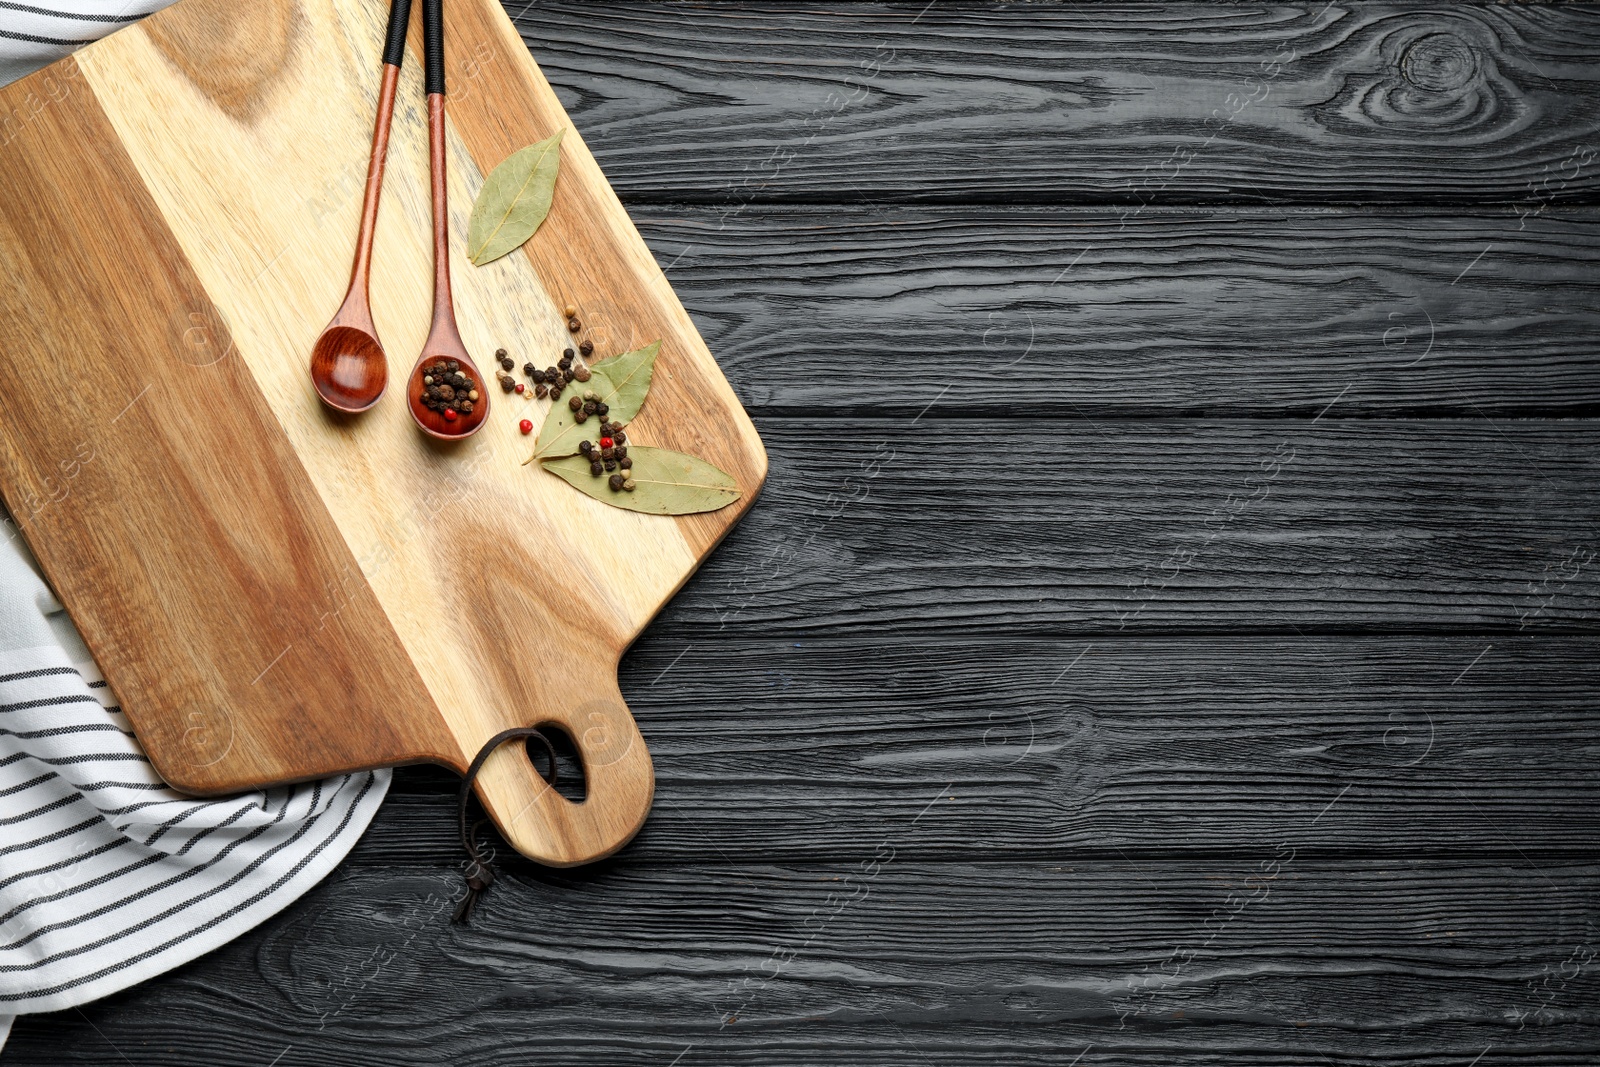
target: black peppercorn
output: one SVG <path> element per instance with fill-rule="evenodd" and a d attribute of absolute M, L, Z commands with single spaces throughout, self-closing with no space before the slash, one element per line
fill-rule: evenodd
<path fill-rule="evenodd" d="M 570 332 L 575 334 L 580 331 L 582 327 L 580 321 L 575 318 L 570 318 L 567 325 Z"/>
<path fill-rule="evenodd" d="M 496 350 L 495 355 L 497 359 L 503 359 L 507 357 L 507 350 L 503 347 Z"/>
<path fill-rule="evenodd" d="M 617 461 L 613 459 L 603 459 L 603 464 L 606 471 L 615 471 L 618 467 Z"/>
<path fill-rule="evenodd" d="M 597 405 L 596 413 L 600 415 L 605 416 L 609 414 L 609 409 L 608 405 L 602 402 Z"/>
<path fill-rule="evenodd" d="M 582 407 L 586 414 L 597 414 L 598 402 L 591 400 L 583 402 Z M 602 433 L 605 429 L 605 425 L 602 421 Z"/>
<path fill-rule="evenodd" d="M 554 366 L 549 366 L 545 371 L 547 378 L 553 379 L 559 376 L 559 369 Z"/>
<path fill-rule="evenodd" d="M 514 368 L 514 362 L 508 357 L 500 359 L 500 365 L 504 371 L 511 372 Z"/>
<path fill-rule="evenodd" d="M 621 491 L 625 480 L 620 474 L 613 474 L 609 480 L 608 484 L 613 491 Z"/>
<path fill-rule="evenodd" d="M 579 452 L 587 456 L 593 451 L 594 447 L 593 442 L 586 440 L 581 440 L 578 446 Z"/>
<path fill-rule="evenodd" d="M 575 422 L 581 424 L 587 421 L 589 416 L 582 410 L 580 409 L 575 412 L 573 417 Z"/>
<path fill-rule="evenodd" d="M 580 344 L 579 350 L 583 356 L 587 357 L 592 354 L 594 347 L 592 342 L 586 340 Z"/>
<path fill-rule="evenodd" d="M 613 450 L 615 455 L 619 460 L 627 458 L 627 447 L 620 445 L 616 445 Z"/>
<path fill-rule="evenodd" d="M 533 377 L 537 380 L 538 369 L 530 362 L 524 364 L 523 369 L 524 374 Z"/>
<path fill-rule="evenodd" d="M 603 465 L 600 461 L 596 460 L 591 462 L 590 466 L 591 474 L 595 476 L 598 476 L 605 472 Z"/>
<path fill-rule="evenodd" d="M 621 458 L 617 461 L 619 466 L 623 470 L 630 470 L 633 464 L 631 459 L 625 458 Z"/>
<path fill-rule="evenodd" d="M 545 385 L 540 384 L 535 387 L 535 394 L 536 398 L 543 399 L 548 395 L 549 390 Z"/>
<path fill-rule="evenodd" d="M 581 382 L 586 382 L 590 380 L 592 376 L 592 372 L 586 367 L 580 365 L 575 369 L 574 374 L 575 379 Z"/>
<path fill-rule="evenodd" d="M 584 408 L 584 403 L 579 397 L 575 396 L 568 401 L 569 410 L 570 409 L 575 412 Z"/>
<path fill-rule="evenodd" d="M 571 362 L 575 357 L 575 351 L 571 348 L 567 348 L 563 350 L 562 356 L 567 362 Z"/>

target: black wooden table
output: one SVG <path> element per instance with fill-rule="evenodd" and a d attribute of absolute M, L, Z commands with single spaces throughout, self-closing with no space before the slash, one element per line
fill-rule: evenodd
<path fill-rule="evenodd" d="M 606 865 L 560 874 L 514 862 L 466 930 L 445 921 L 460 878 L 448 774 L 405 770 L 365 842 L 325 885 L 250 936 L 160 980 L 86 1009 L 20 1021 L 4 1064 L 366 1065 L 1279 1064 L 1571 1065 L 1600 1062 L 1599 508 L 1592 494 L 1600 474 L 1600 8 L 1523 4 L 578 4 L 535 1 L 519 24 L 764 433 L 773 461 L 765 498 L 624 661 L 623 685 L 658 761 L 658 805 L 639 840 Z"/>

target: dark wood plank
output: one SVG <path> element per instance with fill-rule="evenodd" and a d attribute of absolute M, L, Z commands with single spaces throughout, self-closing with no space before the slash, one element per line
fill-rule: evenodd
<path fill-rule="evenodd" d="M 277 921 L 158 983 L 75 1013 L 23 1020 L 7 1051 L 7 1064 L 393 1065 L 398 1064 L 974 1064 L 1063 1066 L 1092 1046 L 1080 1063 L 1110 1065 L 1293 1063 L 1465 1065 L 1492 1046 L 1494 1063 L 1569 1067 L 1600 1054 L 1593 1004 L 1600 989 L 1596 928 L 1600 867 L 1576 863 L 1551 864 L 1311 862 L 1296 850 L 1314 830 L 1286 825 L 1244 859 L 1208 864 L 918 864 L 899 856 L 900 847 L 943 816 L 930 814 L 919 827 L 892 818 L 859 843 L 859 860 L 835 866 L 642 867 L 626 865 L 500 881 L 469 931 L 445 921 L 460 875 L 430 867 L 356 872 L 321 887 Z"/>
<path fill-rule="evenodd" d="M 1155 210 L 1122 226 L 1110 211 L 1055 208 L 754 208 L 722 223 L 713 207 L 635 209 L 642 231 L 746 404 L 770 413 L 890 406 L 895 411 L 964 410 L 1010 400 L 1003 392 L 1020 391 L 1034 413 L 1097 417 L 1163 414 L 1314 414 L 1342 391 L 1338 414 L 1594 414 L 1600 404 L 1600 300 L 1600 213 L 1564 210 L 1518 228 L 1496 210 L 1443 217 L 1352 210 Z"/>
<path fill-rule="evenodd" d="M 1000 633 L 907 641 L 893 634 L 843 641 L 649 637 L 625 659 L 621 681 L 657 763 L 657 803 L 639 839 L 622 854 L 624 864 L 847 859 L 886 820 L 910 821 L 932 803 L 937 811 L 908 846 L 920 858 L 954 860 L 1011 856 L 1090 858 L 1247 853 L 1284 826 L 1318 825 L 1306 848 L 1328 853 L 1398 856 L 1578 852 L 1600 849 L 1600 800 L 1589 787 L 1600 767 L 1600 744 L 1592 709 L 1600 684 L 1600 645 L 1595 638 L 1259 638 L 1228 637 L 1053 641 Z M 390 799 L 350 861 L 359 866 L 450 862 L 460 854 L 454 820 L 455 779 L 439 770 L 401 770 Z"/>
<path fill-rule="evenodd" d="M 1315 202 L 1500 203 L 1508 219 L 1553 201 L 1591 200 L 1600 186 L 1600 71 L 1590 58 L 1600 49 L 1600 15 L 1588 6 L 1458 3 L 1443 8 L 1397 3 L 1230 5 L 1186 3 L 1136 5 L 940 3 L 910 0 L 895 4 L 655 3 L 509 5 L 531 49 L 622 196 L 636 201 L 666 197 L 740 205 L 758 200 L 856 200 L 881 196 L 960 201 L 1095 201 L 1139 206 L 1280 196 Z"/>
<path fill-rule="evenodd" d="M 848 633 L 881 635 L 1005 633 L 1056 637 L 1148 632 L 1448 631 L 1482 633 L 1597 631 L 1600 454 L 1593 422 L 1446 420 L 1158 421 L 1025 420 L 1026 406 L 1006 417 L 916 418 L 913 413 L 854 419 L 760 419 L 773 470 L 763 501 L 701 570 L 694 594 L 671 602 L 656 625 L 690 643 L 733 625 L 798 639 Z M 932 399 L 943 388 L 934 380 L 917 399 Z"/>
<path fill-rule="evenodd" d="M 1600 407 L 1600 213 L 1559 211 L 1519 228 L 1497 210 L 1439 216 L 1332 209 L 1153 210 L 1123 226 L 1108 209 L 884 207 L 753 208 L 723 222 L 715 208 L 635 208 L 642 231 L 746 404 L 770 413 L 890 406 L 914 414 L 932 399 L 938 412 L 1009 402 L 1014 391 L 1034 413 L 1084 416 L 1315 414 L 1338 394 L 1340 415 L 1594 414 Z"/>

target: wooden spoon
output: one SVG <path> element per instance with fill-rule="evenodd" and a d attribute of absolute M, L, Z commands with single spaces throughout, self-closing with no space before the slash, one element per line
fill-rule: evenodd
<path fill-rule="evenodd" d="M 407 387 L 408 408 L 421 430 L 437 438 L 452 440 L 469 436 L 482 426 L 490 406 L 488 384 L 471 359 L 458 332 L 453 306 L 449 267 L 449 234 L 445 115 L 445 81 L 443 49 L 442 0 L 423 0 L 424 49 L 429 117 L 434 240 L 434 270 L 435 292 L 432 326 L 421 355 L 411 373 Z M 443 413 L 423 404 L 424 376 L 442 360 L 456 363 L 460 372 L 468 377 L 478 395 L 469 412 L 450 405 Z"/>
<path fill-rule="evenodd" d="M 371 315 L 369 289 L 371 252 L 382 189 L 396 88 L 404 55 L 412 0 L 392 0 L 387 31 L 381 87 L 359 233 L 349 289 L 342 305 L 313 348 L 310 367 L 313 384 L 323 403 L 345 413 L 363 412 L 375 404 L 386 389 L 388 364 Z"/>

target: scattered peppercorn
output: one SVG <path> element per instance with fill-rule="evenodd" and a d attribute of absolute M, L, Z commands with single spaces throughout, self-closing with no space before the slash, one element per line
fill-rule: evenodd
<path fill-rule="evenodd" d="M 533 424 L 531 420 L 524 419 L 519 422 L 519 430 L 523 435 L 527 435 L 531 433 L 533 429 Z"/>
<path fill-rule="evenodd" d="M 625 478 L 622 487 L 625 491 L 633 492 L 636 488 L 636 483 L 630 478 Z"/>
<path fill-rule="evenodd" d="M 613 438 L 609 436 L 604 436 L 600 438 L 599 443 L 602 449 L 606 449 L 614 447 L 615 442 Z"/>
<path fill-rule="evenodd" d="M 585 405 L 581 398 L 574 396 L 568 401 L 568 405 L 571 410 L 576 412 L 585 408 Z"/>
<path fill-rule="evenodd" d="M 508 353 L 506 349 L 502 347 L 496 350 L 495 355 L 497 359 L 503 359 L 507 357 Z"/>
<path fill-rule="evenodd" d="M 581 365 L 574 370 L 574 378 L 580 382 L 586 382 L 590 380 L 592 376 L 592 372 L 586 367 Z"/>
<path fill-rule="evenodd" d="M 569 318 L 567 325 L 569 332 L 576 334 L 582 329 L 581 322 L 575 318 Z"/>
<path fill-rule="evenodd" d="M 616 471 L 618 467 L 617 461 L 613 459 L 605 459 L 602 461 L 605 470 L 609 472 L 612 471 Z"/>
<path fill-rule="evenodd" d="M 517 394 L 523 394 L 527 388 L 524 383 L 515 383 L 514 390 Z"/>
<path fill-rule="evenodd" d="M 575 412 L 573 417 L 575 422 L 581 424 L 587 421 L 590 416 L 580 408 L 579 410 Z"/>
<path fill-rule="evenodd" d="M 625 458 L 618 459 L 618 465 L 623 471 L 630 470 L 633 464 L 631 459 Z"/>
<path fill-rule="evenodd" d="M 609 413 L 609 406 L 603 402 L 599 402 L 596 409 L 596 413 L 602 416 L 607 416 Z"/>
<path fill-rule="evenodd" d="M 504 372 L 500 372 L 497 376 L 500 385 L 503 391 L 507 393 L 512 392 L 516 384 L 513 378 Z"/>
<path fill-rule="evenodd" d="M 597 413 L 598 403 L 592 400 L 582 401 L 581 407 L 585 414 L 593 415 Z"/>
<path fill-rule="evenodd" d="M 530 362 L 524 364 L 523 369 L 524 374 L 534 378 L 537 382 L 539 373 L 536 367 Z"/>
<path fill-rule="evenodd" d="M 585 357 L 589 356 L 593 353 L 594 347 L 591 341 L 585 340 L 580 344 L 579 349 L 580 353 Z"/>
<path fill-rule="evenodd" d="M 563 314 L 565 318 L 571 319 L 575 317 L 578 309 L 573 304 L 567 304 L 563 310 Z"/>
<path fill-rule="evenodd" d="M 586 439 L 579 442 L 579 452 L 587 456 L 594 450 L 593 442 Z"/>
<path fill-rule="evenodd" d="M 514 369 L 514 363 L 508 356 L 499 360 L 501 368 L 508 373 Z"/>
<path fill-rule="evenodd" d="M 547 386 L 540 384 L 535 387 L 535 394 L 536 398 L 543 399 L 547 396 L 549 391 Z"/>
<path fill-rule="evenodd" d="M 566 362 L 572 362 L 576 357 L 575 350 L 569 347 L 563 350 L 562 357 Z"/>
<path fill-rule="evenodd" d="M 621 474 L 613 474 L 609 480 L 608 484 L 613 491 L 621 491 L 626 480 Z"/>
<path fill-rule="evenodd" d="M 592 476 L 599 476 L 604 473 L 604 468 L 602 462 L 598 460 L 593 460 L 590 464 L 590 468 Z"/>

